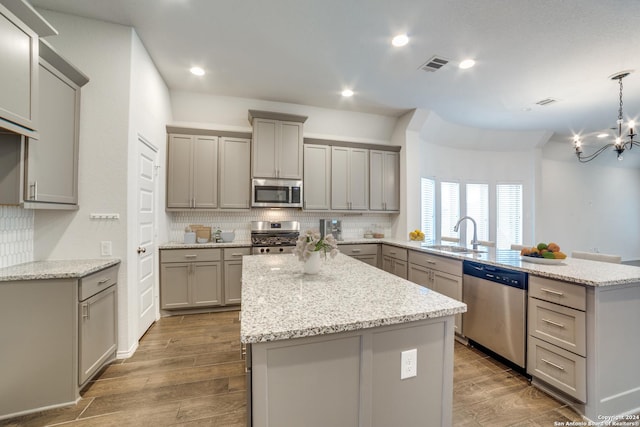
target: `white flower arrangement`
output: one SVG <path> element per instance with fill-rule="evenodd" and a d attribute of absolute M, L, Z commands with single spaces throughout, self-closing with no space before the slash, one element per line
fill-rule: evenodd
<path fill-rule="evenodd" d="M 304 261 L 308 260 L 313 252 L 321 252 L 321 255 L 326 258 L 327 251 L 332 259 L 339 253 L 337 242 L 333 235 L 328 235 L 323 238 L 322 239 L 319 230 L 307 230 L 305 233 L 300 235 L 297 241 L 296 246 L 293 252 L 298 258 L 300 261 Z"/>

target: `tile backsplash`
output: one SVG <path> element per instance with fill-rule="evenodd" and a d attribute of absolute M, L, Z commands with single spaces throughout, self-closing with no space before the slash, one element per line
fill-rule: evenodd
<path fill-rule="evenodd" d="M 319 219 L 333 218 L 342 220 L 344 239 L 355 238 L 361 238 L 366 230 L 373 229 L 380 231 L 389 237 L 391 233 L 392 217 L 388 214 L 367 213 L 359 214 L 324 214 L 316 212 L 305 212 L 294 210 L 253 209 L 249 212 L 198 212 L 194 211 L 170 212 L 170 218 L 168 234 L 170 241 L 183 241 L 184 228 L 191 224 L 210 226 L 214 229 L 218 227 L 225 231 L 236 231 L 236 240 L 250 240 L 250 221 L 282 221 L 286 220 L 299 221 L 302 231 L 309 229 L 319 229 Z"/>
<path fill-rule="evenodd" d="M 0 268 L 33 261 L 34 235 L 34 212 L 30 210 L 26 210 L 19 207 L 9 206 L 0 206 Z"/>

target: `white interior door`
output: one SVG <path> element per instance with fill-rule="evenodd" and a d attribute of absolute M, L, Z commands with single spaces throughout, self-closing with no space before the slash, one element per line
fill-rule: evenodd
<path fill-rule="evenodd" d="M 137 265 L 138 289 L 138 339 L 142 336 L 156 319 L 156 296 L 157 292 L 156 287 L 155 266 L 156 262 L 155 247 L 156 195 L 156 185 L 157 171 L 156 164 L 157 150 L 140 137 L 138 141 L 138 171 L 137 205 L 138 211 L 138 261 Z"/>

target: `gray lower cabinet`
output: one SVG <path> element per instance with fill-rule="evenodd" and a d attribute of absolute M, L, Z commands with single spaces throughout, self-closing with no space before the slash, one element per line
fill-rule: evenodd
<path fill-rule="evenodd" d="M 78 337 L 79 350 L 78 385 L 82 386 L 108 362 L 115 358 L 117 343 L 117 286 L 117 267 L 112 267 L 103 271 L 95 273 L 80 280 L 80 299 L 78 307 L 78 324 L 79 330 Z"/>
<path fill-rule="evenodd" d="M 400 277 L 404 279 L 408 279 L 407 249 L 400 248 L 390 245 L 382 244 L 382 268 L 383 270 Z"/>
<path fill-rule="evenodd" d="M 340 252 L 353 258 L 357 259 L 375 267 L 379 267 L 379 244 L 347 244 L 345 245 L 339 245 Z"/>
<path fill-rule="evenodd" d="M 241 301 L 242 277 L 242 256 L 250 254 L 251 248 L 232 248 L 162 249 L 160 253 L 160 288 L 161 308 L 166 310 L 229 306 L 238 305 Z"/>
<path fill-rule="evenodd" d="M 40 41 L 39 85 L 39 138 L 27 140 L 25 155 L 25 175 L 24 194 L 25 208 L 75 208 L 78 203 L 78 165 L 80 102 L 80 88 L 88 82 L 88 78 L 63 58 L 46 42 Z"/>
<path fill-rule="evenodd" d="M 444 295 L 462 302 L 462 261 L 452 259 L 416 251 L 409 251 L 408 258 L 409 263 L 408 268 L 408 280 L 433 290 Z M 455 315 L 455 333 L 462 334 L 462 313 Z"/>
<path fill-rule="evenodd" d="M 224 305 L 237 305 L 241 303 L 242 283 L 242 257 L 251 253 L 251 248 L 224 248 Z"/>

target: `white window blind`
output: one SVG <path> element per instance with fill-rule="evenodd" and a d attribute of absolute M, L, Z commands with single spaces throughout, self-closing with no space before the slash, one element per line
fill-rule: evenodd
<path fill-rule="evenodd" d="M 522 185 L 518 184 L 499 184 L 496 186 L 497 208 L 497 228 L 496 245 L 498 249 L 509 249 L 511 244 L 522 244 L 522 231 L 523 227 L 522 218 Z"/>
<path fill-rule="evenodd" d="M 435 241 L 435 182 L 433 179 L 421 178 L 421 230 L 425 235 L 425 241 L 431 243 Z"/>
<path fill-rule="evenodd" d="M 460 216 L 460 192 L 459 183 L 451 182 L 441 182 L 441 237 L 450 237 L 455 238 L 459 237 L 459 232 L 454 232 L 453 229 Z"/>
<path fill-rule="evenodd" d="M 489 239 L 489 188 L 488 184 L 466 184 L 466 214 L 474 219 L 477 224 L 477 235 L 478 239 L 488 241 Z M 470 228 L 466 235 L 469 240 L 472 236 L 472 232 Z"/>

